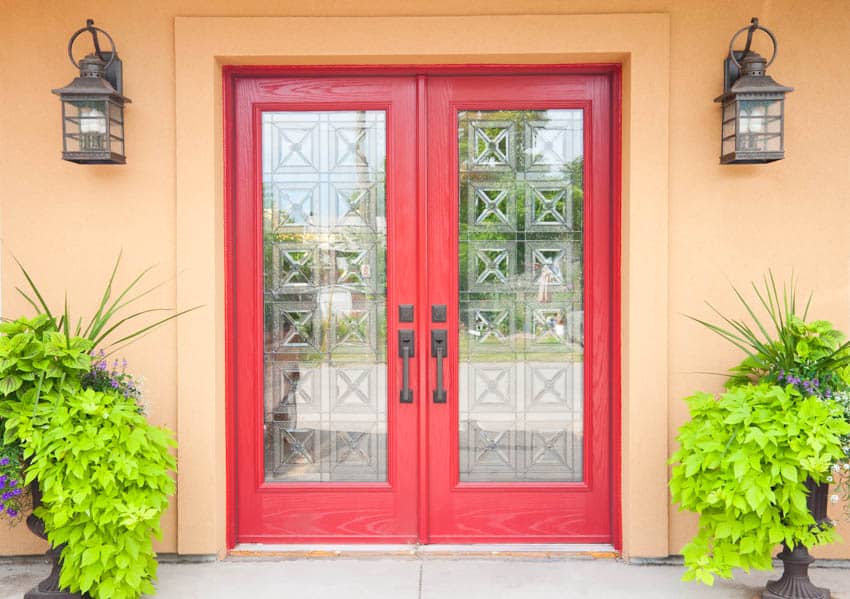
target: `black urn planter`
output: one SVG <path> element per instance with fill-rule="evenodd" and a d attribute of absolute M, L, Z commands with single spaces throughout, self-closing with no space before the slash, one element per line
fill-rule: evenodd
<path fill-rule="evenodd" d="M 50 574 L 24 595 L 24 599 L 91 599 L 87 596 L 59 589 L 59 581 L 61 573 L 61 552 L 64 546 L 51 547 L 47 550 L 46 555 L 52 566 Z M 47 540 L 43 521 L 34 514 L 30 514 L 27 519 L 27 526 L 32 533 L 41 538 Z M 41 504 L 41 494 L 37 482 L 33 482 L 30 488 L 32 497 L 33 510 Z"/>
<path fill-rule="evenodd" d="M 762 594 L 762 599 L 831 599 L 830 589 L 820 588 L 814 585 L 809 578 L 808 568 L 815 560 L 810 554 L 806 546 L 799 545 L 790 550 L 786 545 L 777 557 L 783 561 L 784 569 L 780 579 L 768 582 Z M 809 510 L 818 524 L 827 520 L 827 513 L 829 489 L 829 483 L 817 484 L 810 479 L 805 482 L 809 492 L 807 500 Z"/>

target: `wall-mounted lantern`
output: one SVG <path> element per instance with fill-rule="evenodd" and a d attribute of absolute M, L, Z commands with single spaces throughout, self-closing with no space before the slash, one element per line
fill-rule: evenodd
<path fill-rule="evenodd" d="M 85 27 L 75 32 L 68 42 L 68 54 L 72 64 L 80 70 L 79 76 L 65 87 L 51 90 L 60 97 L 62 106 L 63 140 L 63 159 L 80 164 L 125 164 L 124 129 L 124 105 L 131 100 L 122 95 L 122 67 L 114 42 L 107 32 L 94 26 L 93 20 L 88 19 Z M 74 41 L 84 32 L 90 32 L 95 51 L 78 62 L 74 59 L 73 50 Z M 101 52 L 98 36 L 99 31 L 110 41 L 112 52 Z"/>
<path fill-rule="evenodd" d="M 724 63 L 724 93 L 714 100 L 722 104 L 721 164 L 752 164 L 773 162 L 784 158 L 784 101 L 786 93 L 791 92 L 793 88 L 779 84 L 766 74 L 766 69 L 774 62 L 777 51 L 777 42 L 772 32 L 759 24 L 757 18 L 752 18 L 750 26 L 742 28 L 733 35 L 729 45 L 729 54 Z M 753 34 L 760 29 L 769 36 L 773 45 L 773 54 L 769 62 L 750 49 Z M 747 40 L 743 52 L 732 49 L 736 38 L 747 30 Z"/>

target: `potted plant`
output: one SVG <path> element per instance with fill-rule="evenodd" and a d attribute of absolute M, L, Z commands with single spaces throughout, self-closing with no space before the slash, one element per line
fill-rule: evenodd
<path fill-rule="evenodd" d="M 836 540 L 834 525 L 826 516 L 827 501 L 847 497 L 850 466 L 850 342 L 828 322 L 822 320 L 806 321 L 811 298 L 798 315 L 794 281 L 780 293 L 771 272 L 765 277 L 763 289 L 753 284 L 755 295 L 768 320 L 760 319 L 754 307 L 735 289 L 737 296 L 752 323 L 719 315 L 723 325 L 695 319 L 742 350 L 747 356 L 732 369 L 723 394 L 696 393 L 687 399 L 691 417 L 679 430 L 679 447 L 670 460 L 673 465 L 670 487 L 673 499 L 683 509 L 699 513 L 699 532 L 682 551 L 687 569 L 684 579 L 712 584 L 715 576 L 730 578 L 733 568 L 771 569 L 773 548 L 781 544 L 784 549 L 779 555 L 785 567 L 782 579 L 768 583 L 763 598 L 827 598 L 829 591 L 815 587 L 808 578 L 809 548 Z M 829 484 L 837 485 L 830 497 Z"/>
<path fill-rule="evenodd" d="M 0 476 L 9 490 L 2 495 L 4 515 L 17 521 L 31 499 L 34 510 L 27 520 L 31 531 L 49 541 L 53 572 L 24 597 L 90 597 L 96 599 L 135 599 L 143 593 L 153 593 L 156 564 L 151 538 L 159 535 L 159 520 L 175 487 L 170 474 L 177 466 L 169 450 L 176 445 L 170 431 L 148 423 L 140 402 L 141 396 L 136 379 L 115 361 L 109 368 L 106 359 L 109 352 L 183 313 L 170 311 L 169 315 L 128 334 L 117 334 L 121 326 L 155 310 L 142 310 L 125 316 L 124 310 L 153 289 L 137 293 L 136 288 L 147 270 L 117 294 L 112 290 L 120 261 L 119 255 L 97 311 L 90 319 L 73 324 L 66 302 L 62 315 L 53 314 L 27 272 L 21 267 L 31 291 L 18 290 L 34 308 L 37 316 L 0 323 L 0 429 L 3 433 L 0 451 Z"/>

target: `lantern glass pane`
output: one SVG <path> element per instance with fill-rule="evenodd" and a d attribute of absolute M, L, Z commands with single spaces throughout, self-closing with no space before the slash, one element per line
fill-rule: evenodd
<path fill-rule="evenodd" d="M 80 151 L 80 129 L 79 120 L 65 118 L 64 120 L 63 151 Z M 68 114 L 67 107 L 64 113 Z"/>
<path fill-rule="evenodd" d="M 110 121 L 113 123 L 123 124 L 123 107 L 113 102 L 108 102 L 109 115 Z"/>
<path fill-rule="evenodd" d="M 66 139 L 65 144 L 67 151 L 102 151 L 108 148 L 107 100 L 64 100 L 65 106 L 65 133 Z"/>
<path fill-rule="evenodd" d="M 783 100 L 773 100 L 768 102 L 768 116 L 771 117 L 782 118 L 782 110 Z"/>
<path fill-rule="evenodd" d="M 738 121 L 737 151 L 760 152 L 767 151 L 768 138 L 768 112 L 773 100 L 739 100 Z"/>
<path fill-rule="evenodd" d="M 124 155 L 124 143 L 123 139 L 117 138 L 113 136 L 110 141 L 110 150 L 112 153 L 119 154 L 122 156 Z"/>
<path fill-rule="evenodd" d="M 724 105 L 723 112 L 722 137 L 724 141 L 729 138 L 735 136 L 736 132 L 736 103 L 732 102 Z"/>
<path fill-rule="evenodd" d="M 768 111 L 766 136 L 766 150 L 772 152 L 781 152 L 783 149 L 783 141 L 782 137 L 783 133 L 782 108 L 783 100 L 777 100 L 770 103 L 768 107 Z"/>

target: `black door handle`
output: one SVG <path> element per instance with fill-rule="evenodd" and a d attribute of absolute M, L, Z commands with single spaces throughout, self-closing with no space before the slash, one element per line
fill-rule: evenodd
<path fill-rule="evenodd" d="M 402 387 L 400 393 L 400 403 L 413 403 L 413 393 L 410 387 L 409 376 L 409 366 L 410 358 L 415 355 L 414 342 L 414 331 L 410 329 L 400 329 L 398 333 L 399 350 L 399 354 L 402 359 Z"/>
<path fill-rule="evenodd" d="M 433 403 L 447 403 L 447 395 L 444 386 L 443 359 L 447 357 L 447 331 L 444 329 L 432 330 L 431 337 L 431 355 L 436 358 L 436 382 L 435 389 L 433 393 Z"/>

